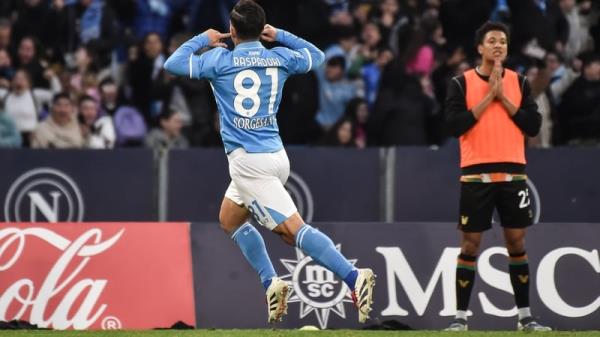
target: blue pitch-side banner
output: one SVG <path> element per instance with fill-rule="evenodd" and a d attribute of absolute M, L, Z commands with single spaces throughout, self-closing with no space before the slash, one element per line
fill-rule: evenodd
<path fill-rule="evenodd" d="M 289 148 L 287 151 L 291 166 L 291 173 L 286 186 L 301 214 L 307 222 L 316 221 L 379 221 L 379 204 L 380 200 L 379 185 L 379 149 L 370 149 L 359 151 L 342 149 L 304 148 Z M 218 219 L 219 208 L 226 189 L 230 181 L 226 156 L 221 149 L 197 149 L 186 151 L 170 151 L 169 156 L 169 181 L 168 220 L 203 221 L 214 221 Z"/>
<path fill-rule="evenodd" d="M 79 151 L 75 150 L 0 150 L 1 171 L 0 182 L 0 219 L 9 222 L 67 222 L 90 221 L 156 221 L 156 203 L 153 152 L 146 150 Z"/>
<path fill-rule="evenodd" d="M 600 222 L 600 150 L 591 148 L 558 148 L 549 150 L 528 150 L 527 155 L 527 172 L 530 179 L 528 183 L 536 220 L 543 222 Z M 458 147 L 449 146 L 436 150 L 431 150 L 420 148 L 396 148 L 395 197 L 394 212 L 396 221 L 457 221 L 459 200 L 460 182 L 459 156 Z"/>
<path fill-rule="evenodd" d="M 416 329 L 441 329 L 447 327 L 455 312 L 455 266 L 458 253 L 458 234 L 453 223 L 317 223 L 314 225 L 331 236 L 343 254 L 359 267 L 370 267 L 378 274 L 371 325 L 387 320 L 396 320 Z M 560 330 L 583 329 L 600 330 L 600 224 L 572 223 L 544 223 L 532 227 L 529 232 L 527 242 L 530 265 L 530 287 L 532 313 L 543 323 Z M 268 326 L 263 288 L 258 277 L 247 263 L 236 245 L 213 223 L 194 223 L 191 229 L 197 324 L 199 328 L 263 328 Z M 295 248 L 286 245 L 274 234 L 262 231 L 278 276 L 292 282 L 293 288 L 289 305 L 289 313 L 277 328 L 298 328 L 305 325 L 313 325 L 323 328 L 362 328 L 346 288 L 332 273 L 317 265 Z M 473 330 L 516 330 L 516 311 L 508 273 L 507 253 L 504 248 L 501 229 L 496 227 L 487 233 L 479 257 L 475 286 L 471 297 L 469 327 Z"/>

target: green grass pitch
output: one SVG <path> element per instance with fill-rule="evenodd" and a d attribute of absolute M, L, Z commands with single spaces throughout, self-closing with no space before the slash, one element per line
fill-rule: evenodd
<path fill-rule="evenodd" d="M 600 331 L 570 331 L 528 333 L 512 331 L 480 331 L 458 332 L 423 331 L 381 331 L 347 330 L 304 331 L 294 330 L 260 330 L 171 330 L 149 331 L 70 331 L 6 331 L 0 331 L 0 337 L 116 337 L 238 337 L 305 337 L 309 336 L 330 337 L 380 337 L 387 336 L 410 337 L 509 337 L 522 335 L 530 336 L 534 335 L 538 336 L 561 337 L 573 336 L 584 337 L 600 337 Z"/>

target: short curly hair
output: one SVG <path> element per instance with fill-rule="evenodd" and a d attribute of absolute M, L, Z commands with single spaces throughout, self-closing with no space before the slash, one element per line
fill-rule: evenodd
<path fill-rule="evenodd" d="M 510 32 L 509 28 L 505 24 L 498 22 L 487 21 L 476 31 L 475 36 L 475 45 L 476 49 L 481 43 L 482 45 L 486 34 L 491 31 L 500 31 L 504 32 L 507 38 L 507 45 L 510 41 Z"/>

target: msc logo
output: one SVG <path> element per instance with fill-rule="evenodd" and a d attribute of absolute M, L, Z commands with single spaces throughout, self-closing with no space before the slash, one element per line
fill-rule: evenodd
<path fill-rule="evenodd" d="M 331 311 L 342 318 L 346 318 L 344 303 L 352 303 L 351 295 L 348 288 L 343 281 L 336 279 L 335 275 L 330 271 L 314 262 L 311 257 L 305 256 L 301 250 L 296 249 L 297 259 L 282 259 L 280 260 L 287 270 L 290 273 L 281 277 L 290 281 L 293 285 L 289 303 L 300 302 L 299 317 L 302 319 L 314 311 L 321 329 L 327 328 L 328 321 Z M 357 260 L 348 260 L 354 265 Z M 337 244 L 336 248 L 341 251 L 341 246 Z"/>
<path fill-rule="evenodd" d="M 5 221 L 10 222 L 77 222 L 82 221 L 84 216 L 84 206 L 81 192 L 73 180 L 63 172 L 50 168 L 37 168 L 29 171 L 20 176 L 10 187 L 5 199 L 4 208 Z"/>
<path fill-rule="evenodd" d="M 314 211 L 314 202 L 312 194 L 308 186 L 304 180 L 297 174 L 293 172 L 290 172 L 290 175 L 287 182 L 286 181 L 285 187 L 297 207 L 299 212 L 305 221 L 308 223 L 312 222 Z"/>

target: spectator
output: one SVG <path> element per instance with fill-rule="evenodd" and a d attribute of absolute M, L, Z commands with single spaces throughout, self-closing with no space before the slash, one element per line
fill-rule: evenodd
<path fill-rule="evenodd" d="M 220 119 L 218 110 L 215 109 L 211 115 L 211 128 L 208 133 L 204 135 L 200 146 L 209 147 L 216 147 L 221 148 L 223 147 L 222 138 L 220 134 Z"/>
<path fill-rule="evenodd" d="M 346 104 L 353 98 L 359 94 L 359 87 L 355 82 L 351 82 L 346 79 L 344 75 L 345 71 L 345 61 L 343 57 L 337 56 L 328 60 L 325 66 L 317 71 L 317 76 L 319 83 L 319 108 L 316 116 L 316 120 L 323 130 L 328 130 L 343 114 Z"/>
<path fill-rule="evenodd" d="M 174 77 L 165 72 L 166 82 L 166 89 L 169 108 L 173 109 L 180 112 L 185 126 L 184 133 L 190 141 L 192 145 L 200 145 L 203 137 L 211 128 L 211 122 L 214 103 L 214 97 L 208 80 L 204 79 L 201 80 L 182 77 Z M 169 46 L 170 53 L 174 52 L 179 46 L 190 37 L 186 34 L 178 34 L 171 39 Z"/>
<path fill-rule="evenodd" d="M 66 61 L 70 61 L 72 55 L 80 45 L 85 45 L 91 53 L 97 56 L 98 64 L 99 68 L 104 68 L 111 62 L 111 58 L 117 39 L 119 31 L 115 15 L 110 6 L 106 5 L 103 0 L 80 0 L 76 1 L 54 0 L 51 10 L 50 17 L 53 24 L 49 26 L 49 39 L 56 55 L 65 55 Z"/>
<path fill-rule="evenodd" d="M 122 105 L 122 96 L 116 83 L 111 78 L 107 78 L 100 82 L 98 87 L 98 91 L 100 96 L 100 106 L 101 114 L 107 114 L 113 117 L 115 113 Z"/>
<path fill-rule="evenodd" d="M 370 62 L 374 61 L 377 57 L 379 51 L 386 45 L 382 39 L 380 28 L 377 24 L 373 22 L 368 22 L 363 28 L 361 36 L 363 43 L 360 49 L 360 55 L 364 62 Z"/>
<path fill-rule="evenodd" d="M 393 59 L 393 55 L 391 51 L 387 49 L 384 49 L 377 53 L 377 57 L 374 62 L 364 65 L 361 72 L 365 87 L 365 96 L 370 108 L 372 107 L 375 101 L 377 95 L 381 74 L 386 65 Z"/>
<path fill-rule="evenodd" d="M 39 58 L 39 44 L 37 40 L 31 36 L 27 36 L 20 41 L 16 59 L 14 63 L 16 68 L 24 68 L 30 74 L 32 82 L 32 86 L 38 88 L 49 88 L 50 84 L 46 73 L 46 69 L 42 64 Z"/>
<path fill-rule="evenodd" d="M 388 41 L 392 30 L 397 23 L 400 17 L 400 7 L 399 0 L 381 0 L 378 5 L 373 7 L 369 16 L 371 21 L 377 24 L 380 28 L 381 36 L 384 41 Z"/>
<path fill-rule="evenodd" d="M 361 148 L 367 147 L 368 139 L 367 128 L 369 116 L 369 109 L 367 103 L 364 99 L 360 98 L 353 98 L 348 104 L 346 108 L 345 116 L 351 120 L 354 127 L 354 136 L 356 147 Z"/>
<path fill-rule="evenodd" d="M 136 38 L 140 39 L 150 33 L 157 33 L 163 41 L 166 41 L 169 36 L 169 30 L 172 19 L 173 13 L 178 10 L 177 1 L 167 0 L 135 0 L 136 4 L 136 10 L 134 20 L 134 33 Z"/>
<path fill-rule="evenodd" d="M 61 88 L 60 84 L 57 78 L 54 74 L 49 74 L 52 85 L 52 91 L 40 88 L 31 88 L 31 79 L 26 70 L 21 69 L 15 72 L 10 90 L 4 89 L 0 89 L 0 95 L 4 103 L 5 112 L 15 123 L 17 128 L 22 134 L 23 142 L 25 146 L 29 145 L 30 134 L 35 130 L 38 125 L 38 120 L 44 107 L 48 105 L 52 99 L 54 93 L 60 92 Z"/>
<path fill-rule="evenodd" d="M 544 69 L 540 69 L 536 66 L 532 66 L 527 70 L 526 75 L 528 81 L 531 89 L 531 94 L 535 101 L 538 107 L 538 111 L 542 117 L 542 122 L 540 131 L 537 136 L 528 139 L 528 145 L 532 147 L 549 148 L 552 143 L 552 132 L 554 123 L 553 116 L 555 113 L 555 103 L 549 89 L 550 76 L 548 71 Z"/>
<path fill-rule="evenodd" d="M 592 2 L 589 0 L 582 1 L 578 6 L 576 0 L 560 0 L 559 2 L 560 8 L 568 23 L 568 38 L 564 50 L 564 55 L 567 61 L 571 60 L 581 53 L 593 49 L 593 41 L 590 35 L 590 27 L 589 14 L 588 10 L 592 7 Z M 587 15 L 583 15 L 582 13 L 588 13 Z"/>
<path fill-rule="evenodd" d="M 582 70 L 582 75 L 571 85 L 562 98 L 559 108 L 559 115 L 558 117 L 562 134 L 562 142 L 571 145 L 600 145 L 600 56 L 596 55 L 591 55 L 585 58 Z"/>
<path fill-rule="evenodd" d="M 279 107 L 280 112 L 277 116 L 277 121 L 283 142 L 287 144 L 305 144 L 314 143 L 319 140 L 322 131 L 315 119 L 316 114 L 319 106 L 319 89 L 317 79 L 314 72 L 310 72 L 306 74 L 296 75 L 287 79 Z"/>
<path fill-rule="evenodd" d="M 97 87 L 97 80 L 98 76 L 96 70 L 93 58 L 88 49 L 82 46 L 80 46 L 75 53 L 75 71 L 70 77 L 70 88 L 72 93 L 77 97 L 84 95 L 88 95 L 93 97 L 97 100 L 100 99 Z"/>
<path fill-rule="evenodd" d="M 39 41 L 43 41 L 47 36 L 46 26 L 50 24 L 49 19 L 49 10 L 45 1 L 39 0 L 23 0 L 21 3 L 16 12 L 16 19 L 14 22 L 12 29 L 12 37 L 14 41 L 21 41 L 24 37 L 29 36 L 34 38 Z"/>
<path fill-rule="evenodd" d="M 434 109 L 433 100 L 424 94 L 419 79 L 406 74 L 402 63 L 397 61 L 390 64 L 385 68 L 376 102 L 369 120 L 369 145 L 385 146 L 404 145 L 428 145 L 430 136 L 428 133 Z"/>
<path fill-rule="evenodd" d="M 568 24 L 563 14 L 555 1 L 547 0 L 508 0 L 508 4 L 510 9 L 512 26 L 511 49 L 515 51 L 524 53 L 526 55 L 541 59 L 546 52 L 555 51 L 562 54 L 568 35 Z"/>
<path fill-rule="evenodd" d="M 344 147 L 354 148 L 358 146 L 357 145 L 355 139 L 355 127 L 352 121 L 349 117 L 343 117 L 334 124 L 331 128 L 325 135 L 323 141 L 320 143 L 325 146 Z"/>
<path fill-rule="evenodd" d="M 547 69 L 550 73 L 550 93 L 553 99 L 556 103 L 560 103 L 561 97 L 567 89 L 575 80 L 579 75 L 579 69 L 573 69 L 566 67 L 560 54 L 553 52 L 549 52 L 545 58 L 545 64 Z M 574 64 L 577 64 L 578 60 L 574 60 Z"/>
<path fill-rule="evenodd" d="M 352 27 L 340 26 L 335 28 L 336 34 L 338 35 L 337 42 L 325 50 L 325 58 L 329 59 L 336 56 L 344 56 L 346 67 L 346 75 L 350 78 L 355 78 L 359 76 L 361 67 L 363 61 L 359 54 L 361 47 L 358 43 L 356 33 Z"/>
<path fill-rule="evenodd" d="M 161 114 L 159 118 L 159 127 L 150 131 L 145 140 L 145 146 L 154 150 L 165 149 L 184 149 L 189 147 L 188 141 L 183 136 L 181 131 L 183 126 L 181 113 L 168 108 L 165 113 Z"/>
<path fill-rule="evenodd" d="M 0 148 L 19 148 L 22 144 L 22 140 L 21 135 L 14 122 L 11 117 L 0 111 Z"/>
<path fill-rule="evenodd" d="M 158 33 L 149 33 L 142 42 L 139 55 L 135 54 L 131 56 L 128 72 L 128 81 L 131 91 L 131 98 L 133 103 L 143 114 L 148 125 L 156 125 L 158 121 L 158 117 L 161 113 L 163 100 L 168 96 L 167 86 L 164 80 L 164 72 L 162 69 L 165 59 L 163 52 L 163 44 Z"/>
<path fill-rule="evenodd" d="M 71 148 L 79 148 L 83 147 L 84 143 L 81 130 L 76 118 L 71 99 L 67 93 L 60 93 L 54 96 L 50 116 L 37 126 L 32 136 L 31 145 L 34 148 L 54 148 L 58 149 Z"/>
<path fill-rule="evenodd" d="M 457 45 L 463 47 L 469 58 L 474 58 L 478 56 L 476 52 L 475 48 L 469 48 L 473 45 L 472 38 L 473 34 L 482 24 L 486 22 L 495 4 L 496 0 L 453 0 L 451 1 L 442 1 L 440 9 L 440 19 L 446 39 L 450 45 Z M 522 2 L 530 0 L 516 0 Z"/>
<path fill-rule="evenodd" d="M 111 149 L 115 146 L 116 138 L 116 134 L 112 118 L 110 115 L 99 116 L 99 109 L 97 100 L 93 97 L 88 95 L 85 95 L 79 99 L 79 120 L 81 127 L 84 140 L 84 147 L 92 149 Z"/>
<path fill-rule="evenodd" d="M 11 38 L 12 32 L 12 25 L 10 21 L 10 20 L 4 18 L 0 18 L 0 50 L 4 50 L 12 54 L 13 52 L 12 48 L 15 47 L 11 45 L 12 40 Z"/>
<path fill-rule="evenodd" d="M 12 61 L 9 54 L 6 50 L 0 49 L 0 88 L 5 88 L 9 87 L 11 81 L 14 75 L 15 71 L 12 65 Z"/>

